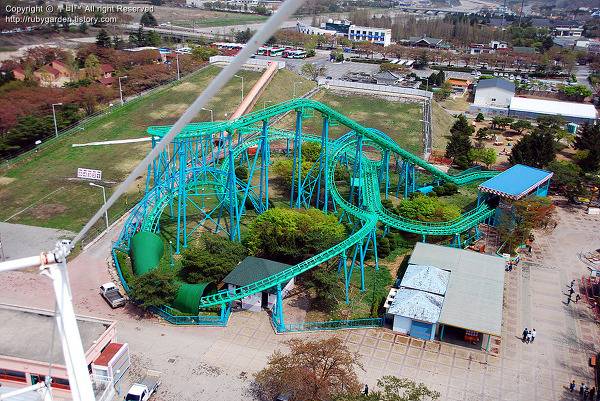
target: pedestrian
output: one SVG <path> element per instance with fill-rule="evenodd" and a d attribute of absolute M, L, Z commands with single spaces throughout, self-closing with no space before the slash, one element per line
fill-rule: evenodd
<path fill-rule="evenodd" d="M 531 255 L 532 249 L 531 245 L 528 245 L 528 253 L 530 253 Z"/>
<path fill-rule="evenodd" d="M 579 294 L 576 294 L 575 301 L 575 303 L 579 303 L 578 302 L 581 298 Z"/>
<path fill-rule="evenodd" d="M 567 298 L 566 306 L 567 305 L 569 305 L 571 301 L 571 295 L 569 294 Z"/>
<path fill-rule="evenodd" d="M 363 390 L 364 395 L 368 395 L 369 393 L 369 389 L 368 384 L 365 384 L 364 391 Z"/>
<path fill-rule="evenodd" d="M 570 392 L 573 392 L 576 387 L 576 385 L 575 380 L 571 380 L 573 381 L 569 384 L 569 388 Z"/>
<path fill-rule="evenodd" d="M 526 340 L 526 339 L 528 333 L 528 329 L 526 327 L 523 331 L 522 336 L 522 342 L 525 342 Z"/>
<path fill-rule="evenodd" d="M 535 339 L 536 335 L 536 330 L 534 329 L 532 329 L 531 334 L 531 343 L 533 343 Z"/>
<path fill-rule="evenodd" d="M 586 385 L 584 389 L 584 393 L 583 398 L 584 401 L 588 401 L 587 400 L 589 396 L 589 390 Z"/>
<path fill-rule="evenodd" d="M 596 391 L 595 387 L 591 387 L 593 388 L 589 391 L 589 395 L 590 401 L 596 401 L 595 399 Z"/>
<path fill-rule="evenodd" d="M 559 223 L 555 221 L 554 223 L 554 227 L 552 228 L 556 228 L 558 224 Z"/>
<path fill-rule="evenodd" d="M 581 398 L 583 398 L 584 391 L 585 387 L 584 383 L 582 382 L 580 386 L 579 393 Z"/>
<path fill-rule="evenodd" d="M 526 336 L 526 343 L 529 344 L 532 340 L 532 334 L 531 330 L 529 330 Z"/>
<path fill-rule="evenodd" d="M 573 288 L 571 287 L 569 290 L 569 297 L 572 296 L 573 293 L 575 292 Z"/>
<path fill-rule="evenodd" d="M 570 288 L 573 288 L 576 281 L 577 280 L 572 280 L 570 286 Z"/>

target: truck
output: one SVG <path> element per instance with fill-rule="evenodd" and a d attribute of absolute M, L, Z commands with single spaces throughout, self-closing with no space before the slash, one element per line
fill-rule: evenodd
<path fill-rule="evenodd" d="M 161 383 L 160 378 L 161 373 L 157 371 L 148 370 L 144 378 L 139 382 L 134 383 L 130 388 L 125 398 L 125 401 L 145 401 L 149 400 L 152 395 L 156 392 Z"/>
<path fill-rule="evenodd" d="M 122 295 L 116 286 L 111 281 L 100 286 L 100 293 L 102 296 L 113 309 L 119 307 L 124 306 L 126 302 L 126 298 Z"/>

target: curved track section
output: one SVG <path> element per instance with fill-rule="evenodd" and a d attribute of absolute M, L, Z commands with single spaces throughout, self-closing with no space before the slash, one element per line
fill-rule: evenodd
<path fill-rule="evenodd" d="M 291 111 L 315 110 L 328 118 L 349 128 L 350 132 L 337 140 L 325 142 L 328 164 L 326 165 L 330 197 L 336 206 L 363 223 L 360 227 L 343 241 L 329 249 L 283 271 L 243 287 L 218 292 L 212 295 L 200 297 L 200 308 L 221 305 L 276 286 L 331 259 L 342 255 L 373 233 L 379 222 L 403 231 L 426 235 L 453 235 L 461 233 L 484 221 L 495 212 L 485 203 L 451 221 L 430 223 L 407 219 L 390 212 L 382 206 L 378 169 L 382 168 L 383 162 L 370 160 L 364 153 L 360 155 L 362 167 L 360 181 L 362 196 L 362 208 L 352 204 L 339 191 L 335 178 L 336 167 L 341 157 L 355 158 L 356 140 L 360 136 L 364 144 L 379 151 L 393 152 L 401 158 L 427 172 L 438 179 L 460 185 L 494 176 L 498 173 L 494 171 L 473 171 L 455 175 L 450 175 L 400 147 L 387 135 L 377 130 L 366 128 L 322 103 L 308 99 L 295 99 L 241 117 L 233 121 L 190 124 L 177 136 L 178 140 L 215 136 L 222 132 L 237 133 L 241 140 L 227 152 L 220 153 L 212 151 L 210 157 L 219 160 L 211 170 L 211 182 L 223 190 L 217 195 L 226 202 L 230 201 L 226 187 L 232 161 L 244 154 L 249 148 L 258 146 L 264 138 L 259 125 L 273 117 Z M 156 231 L 161 214 L 181 184 L 190 189 L 195 184 L 189 176 L 178 179 L 172 186 L 156 186 L 148 191 L 143 201 L 134 208 L 117 243 L 120 250 L 128 248 L 130 238 L 138 231 Z M 295 132 L 270 129 L 266 138 L 267 142 L 295 139 Z M 148 127 L 148 133 L 156 138 L 166 134 L 170 127 L 155 127 Z M 301 133 L 301 141 L 322 143 L 322 137 Z"/>

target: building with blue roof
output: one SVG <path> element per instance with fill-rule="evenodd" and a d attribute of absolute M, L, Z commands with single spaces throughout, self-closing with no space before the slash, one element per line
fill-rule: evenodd
<path fill-rule="evenodd" d="M 496 195 L 513 200 L 518 200 L 533 193 L 538 196 L 546 196 L 548 191 L 550 180 L 554 173 L 525 165 L 518 164 L 511 167 L 498 175 L 491 178 L 479 185 L 479 191 Z"/>

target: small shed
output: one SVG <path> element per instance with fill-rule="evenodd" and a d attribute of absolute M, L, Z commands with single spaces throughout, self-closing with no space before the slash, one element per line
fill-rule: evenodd
<path fill-rule="evenodd" d="M 248 256 L 243 261 L 238 264 L 234 270 L 227 275 L 223 281 L 228 287 L 228 291 L 232 291 L 239 287 L 249 285 L 255 282 L 281 272 L 292 266 L 278 262 L 252 256 Z M 259 311 L 263 308 L 272 308 L 276 302 L 276 286 L 264 291 L 250 295 L 241 299 L 242 309 L 254 311 Z M 285 297 L 294 286 L 294 280 L 292 277 L 282 288 L 282 297 Z"/>
<path fill-rule="evenodd" d="M 483 79 L 478 82 L 475 90 L 474 107 L 480 107 L 484 110 L 489 107 L 506 109 L 508 108 L 515 93 L 515 85 L 513 82 L 500 78 L 492 78 L 488 79 Z"/>
<path fill-rule="evenodd" d="M 389 309 L 388 313 L 394 315 L 393 326 L 393 331 L 419 338 L 426 340 L 432 340 L 436 333 L 437 324 L 441 313 L 444 297 L 439 295 L 413 289 L 405 288 L 401 288 L 396 294 L 394 299 Z"/>
<path fill-rule="evenodd" d="M 535 119 L 541 116 L 558 116 L 562 117 L 569 122 L 576 123 L 593 123 L 598 117 L 596 107 L 592 104 L 560 101 L 528 98 L 520 97 L 513 97 L 510 102 L 509 115 L 516 118 Z"/>

